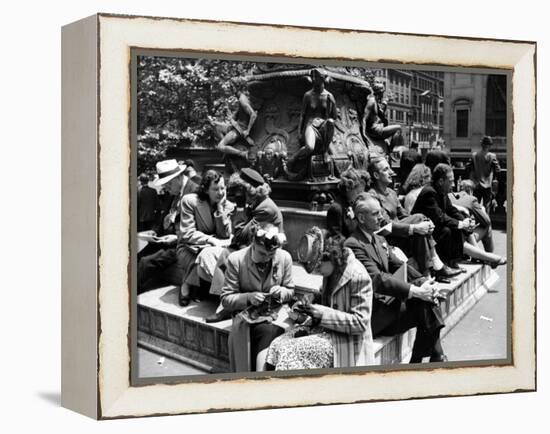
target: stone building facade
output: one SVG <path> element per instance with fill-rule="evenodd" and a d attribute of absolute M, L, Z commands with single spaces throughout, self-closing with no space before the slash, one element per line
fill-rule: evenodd
<path fill-rule="evenodd" d="M 483 136 L 488 135 L 493 138 L 494 145 L 493 149 L 505 165 L 507 125 L 507 84 L 505 75 L 494 75 L 450 72 L 445 74 L 445 83 L 444 87 L 445 101 L 443 106 L 445 130 L 443 136 L 447 147 L 455 158 L 459 159 L 468 158 L 472 152 L 479 149 L 480 141 Z"/>
<path fill-rule="evenodd" d="M 401 125 L 406 146 L 412 141 L 418 142 L 420 147 L 428 149 L 437 144 L 443 136 L 443 106 L 444 84 L 444 73 L 435 71 L 424 71 L 393 69 L 380 69 L 375 71 L 376 77 L 385 83 L 388 102 L 387 114 L 390 123 Z"/>

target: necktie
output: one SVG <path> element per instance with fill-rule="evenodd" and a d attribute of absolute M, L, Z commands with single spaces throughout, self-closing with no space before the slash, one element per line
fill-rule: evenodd
<path fill-rule="evenodd" d="M 373 234 L 372 238 L 372 242 L 373 248 L 375 251 L 379 261 L 383 264 L 384 262 L 381 256 L 380 249 L 375 236 Z"/>

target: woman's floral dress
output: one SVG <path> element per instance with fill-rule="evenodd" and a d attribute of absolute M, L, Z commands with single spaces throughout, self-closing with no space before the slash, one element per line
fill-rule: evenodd
<path fill-rule="evenodd" d="M 333 367 L 333 347 L 330 335 L 320 327 L 313 328 L 305 326 L 298 326 L 286 332 L 274 340 L 269 347 L 266 361 L 278 370 L 329 368 Z"/>

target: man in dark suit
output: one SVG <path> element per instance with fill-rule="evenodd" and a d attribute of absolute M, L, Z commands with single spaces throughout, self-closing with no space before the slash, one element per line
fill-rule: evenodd
<path fill-rule="evenodd" d="M 416 261 L 417 269 L 424 274 L 430 272 L 439 281 L 443 283 L 449 283 L 449 278 L 460 274 L 460 270 L 454 270 L 443 264 L 434 248 L 434 241 L 431 235 L 435 225 L 425 216 L 419 213 L 409 214 L 402 206 L 395 191 L 391 187 L 393 172 L 385 158 L 374 158 L 369 164 L 369 172 L 373 182 L 369 193 L 378 200 L 381 206 L 384 226 L 390 224 L 390 232 L 387 236 L 388 241 L 401 249 L 410 257 Z"/>
<path fill-rule="evenodd" d="M 179 166 L 176 160 L 165 160 L 156 164 L 158 178 L 155 182 L 155 187 L 161 187 L 173 197 L 169 210 L 160 216 L 159 223 L 147 235 L 148 245 L 138 254 L 138 293 L 144 292 L 152 281 L 160 281 L 180 285 L 182 280 L 181 273 L 175 265 L 177 261 L 176 248 L 180 224 L 180 203 L 184 195 L 194 193 L 198 190 L 198 186 L 184 175 L 185 166 Z"/>
<path fill-rule="evenodd" d="M 358 260 L 364 265 L 372 280 L 374 292 L 372 326 L 374 336 L 399 334 L 411 328 L 418 328 L 412 352 L 410 363 L 420 363 L 424 357 L 429 357 L 431 362 L 447 361 L 440 343 L 440 331 L 444 324 L 438 302 L 439 292 L 432 280 L 423 278 L 417 270 L 398 259 L 383 236 L 377 235 L 382 219 L 380 203 L 366 192 L 359 196 L 354 205 L 354 212 L 358 225 L 354 232 L 345 242 L 345 246 L 351 249 Z M 412 284 L 393 275 L 402 267 L 406 267 L 408 278 Z"/>
<path fill-rule="evenodd" d="M 470 243 L 467 238 L 476 230 L 477 226 L 474 218 L 467 217 L 453 206 L 449 197 L 454 181 L 453 169 L 447 164 L 439 164 L 433 169 L 431 185 L 426 185 L 419 194 L 412 210 L 413 213 L 422 213 L 432 220 L 435 225 L 433 236 L 437 243 L 436 248 L 441 258 L 447 265 L 456 268 L 458 260 L 462 259 L 464 254 L 490 265 L 494 268 L 506 264 L 506 258 L 484 250 L 477 246 L 477 242 L 473 239 Z"/>
<path fill-rule="evenodd" d="M 148 186 L 150 180 L 148 175 L 142 174 L 139 178 L 140 185 L 138 189 L 137 202 L 138 226 L 138 231 L 150 230 L 153 226 L 159 209 L 159 202 L 156 190 Z"/>
<path fill-rule="evenodd" d="M 450 165 L 451 163 L 450 157 L 448 153 L 441 149 L 431 149 L 426 155 L 425 161 L 425 165 L 429 168 L 432 173 L 438 164 L 445 164 Z"/>
<path fill-rule="evenodd" d="M 432 170 L 432 182 L 424 187 L 419 194 L 411 213 L 422 213 L 434 223 L 435 227 L 433 234 L 436 243 L 436 249 L 443 262 L 452 267 L 456 267 L 456 261 L 462 258 L 464 250 L 465 232 L 472 232 L 475 227 L 475 221 L 464 216 L 458 209 L 453 206 L 448 196 L 454 184 L 454 176 L 452 168 L 446 164 L 440 163 Z"/>

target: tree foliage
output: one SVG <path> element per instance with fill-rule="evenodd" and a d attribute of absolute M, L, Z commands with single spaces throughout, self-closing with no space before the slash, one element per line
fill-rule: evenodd
<path fill-rule="evenodd" d="M 256 63 L 249 62 L 196 58 L 198 59 L 155 56 L 139 56 L 137 70 L 137 112 L 138 172 L 153 169 L 156 162 L 166 157 L 167 151 L 179 147 L 208 147 L 214 145 L 217 139 L 208 119 L 225 122 L 237 106 L 237 95 L 235 83 L 250 74 Z M 368 80 L 372 84 L 373 72 L 364 68 L 346 68 L 348 74 Z"/>
<path fill-rule="evenodd" d="M 169 57 L 140 56 L 138 60 L 137 75 L 137 100 L 138 122 L 137 128 L 138 150 L 140 170 L 152 168 L 155 162 L 165 157 L 167 150 L 174 147 L 208 146 L 215 142 L 212 129 L 207 119 L 225 120 L 237 103 L 236 91 L 232 79 L 247 76 L 253 67 L 253 63 L 208 59 L 196 59 Z"/>

